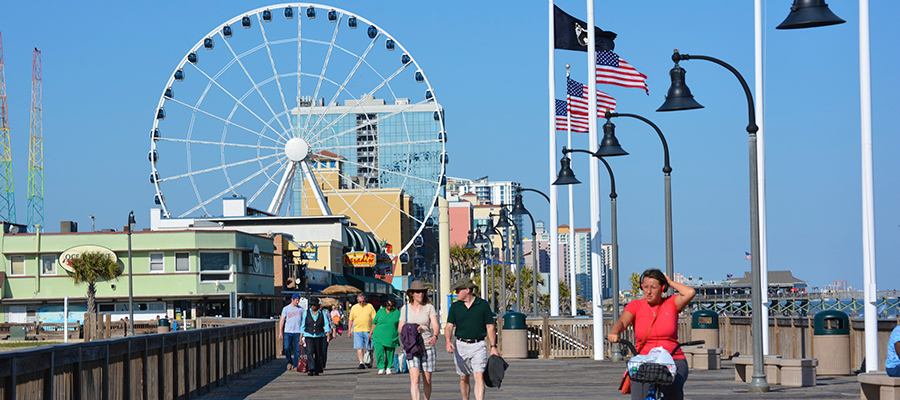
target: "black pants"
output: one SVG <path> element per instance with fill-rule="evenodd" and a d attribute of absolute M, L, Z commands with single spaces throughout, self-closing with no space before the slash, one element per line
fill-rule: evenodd
<path fill-rule="evenodd" d="M 322 361 L 322 368 L 320 369 L 324 370 L 326 368 L 327 362 L 328 347 L 330 342 L 326 339 L 324 342 L 323 352 Z"/>
<path fill-rule="evenodd" d="M 305 337 L 307 361 L 309 371 L 322 373 L 324 370 L 326 343 L 327 342 L 325 337 Z"/>
<path fill-rule="evenodd" d="M 688 367 L 686 359 L 676 359 L 675 363 L 677 370 L 674 382 L 670 385 L 658 386 L 658 390 L 662 393 L 665 400 L 682 400 L 684 396 L 683 388 L 688 376 Z M 646 399 L 649 385 L 636 382 L 632 382 L 631 391 L 631 400 L 641 400 Z"/>

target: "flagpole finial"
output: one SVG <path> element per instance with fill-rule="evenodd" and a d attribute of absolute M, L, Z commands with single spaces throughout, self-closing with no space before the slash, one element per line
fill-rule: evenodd
<path fill-rule="evenodd" d="M 570 66 L 569 64 L 566 64 L 565 67 L 567 70 L 571 67 Z"/>

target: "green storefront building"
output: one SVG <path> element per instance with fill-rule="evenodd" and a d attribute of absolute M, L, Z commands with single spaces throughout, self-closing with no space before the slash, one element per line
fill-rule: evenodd
<path fill-rule="evenodd" d="M 265 318 L 277 314 L 283 305 L 282 296 L 276 294 L 273 286 L 275 250 L 273 240 L 267 235 L 252 234 L 233 230 L 175 230 L 155 231 L 136 231 L 131 235 L 134 311 L 134 320 L 151 320 L 159 316 L 190 319 L 202 316 Z M 20 225 L 2 223 L 3 233 L 0 237 L 0 322 L 62 322 L 64 298 L 69 297 L 69 321 L 82 320 L 86 307 L 86 284 L 76 285 L 67 270 L 65 259 L 89 250 L 114 253 L 123 272 L 117 280 L 101 281 L 96 283 L 98 312 L 111 314 L 115 321 L 128 315 L 129 278 L 128 233 L 121 231 L 48 233 L 25 233 Z"/>

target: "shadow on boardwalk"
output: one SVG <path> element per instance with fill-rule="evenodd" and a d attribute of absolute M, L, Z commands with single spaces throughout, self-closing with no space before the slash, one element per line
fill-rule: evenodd
<path fill-rule="evenodd" d="M 330 345 L 328 367 L 324 374 L 316 377 L 285 370 L 285 361 L 282 357 L 203 396 L 204 399 L 332 399 L 409 399 L 409 379 L 408 374 L 378 375 L 374 369 L 358 370 L 356 356 L 349 339 L 340 337 Z M 620 395 L 616 388 L 624 370 L 624 363 L 599 362 L 586 359 L 555 359 L 547 360 L 530 359 L 526 360 L 507 360 L 510 365 L 501 389 L 487 388 L 486 399 L 527 399 L 596 398 L 627 399 L 631 397 Z M 804 388 L 790 388 L 774 385 L 771 392 L 763 394 L 749 394 L 746 384 L 734 381 L 734 373 L 730 362 L 725 362 L 725 367 L 717 371 L 691 371 L 686 388 L 686 399 L 722 399 L 733 397 L 760 399 L 841 399 L 859 397 L 859 386 L 854 376 L 848 377 L 820 378 L 816 387 Z M 433 399 L 460 399 L 458 381 L 449 353 L 440 352 L 434 379 Z"/>

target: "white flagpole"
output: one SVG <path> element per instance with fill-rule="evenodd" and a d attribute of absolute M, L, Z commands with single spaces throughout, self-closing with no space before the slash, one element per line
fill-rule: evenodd
<path fill-rule="evenodd" d="M 869 0 L 859 0 L 859 38 L 861 126 L 862 178 L 863 248 L 864 270 L 864 331 L 865 343 L 866 371 L 871 372 L 879 369 L 878 357 L 877 322 L 876 307 L 877 295 L 875 253 L 874 205 L 872 145 L 871 83 L 869 20 Z"/>
<path fill-rule="evenodd" d="M 569 231 L 567 243 L 568 244 L 569 272 L 569 281 L 571 305 L 571 316 L 577 316 L 577 304 L 575 256 L 574 235 L 574 185 L 568 185 L 568 201 Z M 567 111 L 567 118 L 568 148 L 572 149 L 571 113 Z M 567 85 L 570 75 L 569 66 L 567 63 L 566 67 Z M 567 100 L 568 103 L 568 95 Z"/>
<path fill-rule="evenodd" d="M 761 0 L 755 0 L 755 81 L 756 123 L 759 129 L 757 133 L 757 153 L 759 220 L 760 260 L 760 276 L 762 292 L 762 343 L 764 356 L 769 354 L 769 322 L 767 261 L 766 218 L 765 174 L 764 117 L 764 73 L 763 68 L 764 64 L 763 55 L 763 18 Z"/>
<path fill-rule="evenodd" d="M 555 119 L 555 105 L 554 66 L 555 62 L 554 51 L 555 44 L 554 25 L 554 0 L 549 0 L 549 20 L 548 29 L 549 33 L 548 70 L 549 120 L 549 141 L 550 169 L 549 173 L 550 199 L 550 280 L 549 284 L 550 304 L 550 316 L 559 316 L 559 282 L 558 259 L 558 192 L 556 186 L 551 184 L 556 180 L 557 151 Z"/>
<path fill-rule="evenodd" d="M 599 176 L 599 160 L 590 157 L 590 190 L 591 202 L 590 206 L 591 236 L 592 299 L 594 360 L 604 360 L 604 339 L 602 299 L 600 289 L 601 257 L 600 252 L 601 248 L 599 218 L 600 209 Z M 588 32 L 588 63 L 590 82 L 588 110 L 589 122 L 589 150 L 594 151 L 599 147 L 597 127 L 596 66 L 596 37 L 594 18 L 594 7 L 593 0 L 587 0 L 587 15 L 586 28 Z"/>

